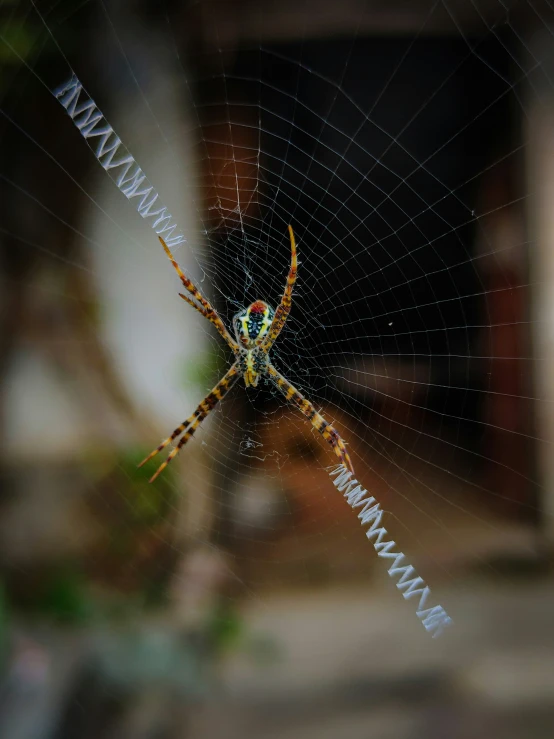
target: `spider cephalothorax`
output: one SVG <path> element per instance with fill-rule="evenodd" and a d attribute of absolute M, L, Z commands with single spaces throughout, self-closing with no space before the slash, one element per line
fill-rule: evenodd
<path fill-rule="evenodd" d="M 233 323 L 237 340 L 239 347 L 238 360 L 246 387 L 257 387 L 260 376 L 266 372 L 269 360 L 267 352 L 259 346 L 271 327 L 275 312 L 269 305 L 260 300 L 253 303 L 247 308 L 239 312 L 234 316 Z"/>
<path fill-rule="evenodd" d="M 353 473 L 353 467 L 344 442 L 335 428 L 318 413 L 312 403 L 308 400 L 282 376 L 269 360 L 269 351 L 282 330 L 292 306 L 292 291 L 296 280 L 297 268 L 296 245 L 292 228 L 289 224 L 291 251 L 291 265 L 281 302 L 275 312 L 267 303 L 260 300 L 255 302 L 235 315 L 233 320 L 236 342 L 232 337 L 216 311 L 179 267 L 166 243 L 160 236 L 160 241 L 189 295 L 179 295 L 213 324 L 235 354 L 235 362 L 193 413 L 138 466 L 144 464 L 184 432 L 178 444 L 150 480 L 154 480 L 192 436 L 202 421 L 225 395 L 242 374 L 246 386 L 257 386 L 260 377 L 266 377 L 285 397 L 288 401 L 292 402 L 331 446 L 343 464 Z"/>
<path fill-rule="evenodd" d="M 235 333 L 238 342 L 248 349 L 252 348 L 260 343 L 262 339 L 266 336 L 271 327 L 276 312 L 267 304 L 260 300 L 252 303 L 249 307 L 238 312 L 234 317 L 233 321 Z"/>

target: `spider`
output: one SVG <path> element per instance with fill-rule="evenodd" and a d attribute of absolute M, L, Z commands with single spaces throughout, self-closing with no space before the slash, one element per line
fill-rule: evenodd
<path fill-rule="evenodd" d="M 353 467 L 344 442 L 335 428 L 318 413 L 312 403 L 301 394 L 272 364 L 269 357 L 269 351 L 282 330 L 291 309 L 293 288 L 297 274 L 297 260 L 295 239 L 292 227 L 288 225 L 291 248 L 291 265 L 282 299 L 276 311 L 263 301 L 258 300 L 236 314 L 233 319 L 233 324 L 236 341 L 230 334 L 219 315 L 187 276 L 183 273 L 164 240 L 159 237 L 162 246 L 190 296 L 179 293 L 180 297 L 199 312 L 213 324 L 234 353 L 235 361 L 227 372 L 191 415 L 166 439 L 140 463 L 141 467 L 184 432 L 178 443 L 151 478 L 152 483 L 191 438 L 201 423 L 223 398 L 242 374 L 246 387 L 257 387 L 260 377 L 267 378 L 285 397 L 287 401 L 292 402 L 331 446 L 343 464 L 353 473 Z"/>

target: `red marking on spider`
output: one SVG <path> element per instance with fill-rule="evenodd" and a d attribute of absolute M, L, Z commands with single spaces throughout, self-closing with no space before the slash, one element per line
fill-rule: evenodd
<path fill-rule="evenodd" d="M 267 307 L 267 305 L 262 301 L 255 301 L 250 307 L 250 312 L 256 314 L 262 314 L 266 311 Z"/>

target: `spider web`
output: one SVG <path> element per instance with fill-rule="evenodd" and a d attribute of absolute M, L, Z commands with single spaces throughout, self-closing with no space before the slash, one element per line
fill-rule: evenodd
<path fill-rule="evenodd" d="M 8 278 L 33 298 L 6 370 L 6 465 L 14 489 L 30 506 L 45 469 L 73 466 L 85 509 L 78 538 L 67 523 L 56 556 L 74 552 L 95 584 L 138 592 L 142 565 L 150 582 L 165 578 L 171 602 L 185 622 L 206 617 L 204 599 L 222 591 L 228 608 L 251 602 L 264 613 L 275 592 L 342 586 L 386 589 L 381 567 L 351 510 L 330 483 L 327 470 L 336 457 L 307 422 L 270 385 L 248 392 L 239 381 L 150 493 L 133 465 L 192 412 L 232 359 L 213 327 L 177 299 L 180 286 L 151 230 L 108 178 L 51 93 L 72 67 L 170 210 L 187 241 L 173 248 L 178 261 L 231 327 L 233 314 L 258 298 L 278 306 L 290 261 L 287 225 L 292 224 L 298 241 L 299 269 L 291 315 L 271 354 L 274 364 L 344 436 L 360 483 L 388 510 L 388 528 L 434 589 L 459 606 L 482 596 L 466 575 L 480 569 L 498 578 L 507 559 L 534 564 L 551 528 L 549 495 L 551 386 L 548 375 L 548 308 L 549 161 L 552 94 L 552 7 L 538 2 L 418 3 L 391 11 L 354 2 L 340 8 L 315 3 L 291 4 L 210 3 L 204 0 L 186 7 L 141 7 L 135 16 L 111 3 L 6 4 L 3 34 L 8 71 L 2 110 L 10 147 L 1 170 L 7 201 L 14 204 L 3 231 L 8 255 L 17 250 L 36 271 L 6 257 Z M 43 526 L 29 519 L 20 531 L 16 507 L 6 518 L 5 568 L 32 573 L 34 565 L 18 537 L 41 531 L 38 552 L 49 552 L 59 516 Z M 119 538 L 144 536 L 124 562 L 112 555 Z M 415 643 L 409 607 L 387 611 Z M 66 501 L 68 481 L 51 475 L 52 495 Z M 40 314 L 65 328 L 41 334 Z M 87 318 L 72 331 L 68 305 Z M 502 575 L 516 598 L 520 587 L 510 571 Z M 82 359 L 65 363 L 60 357 L 80 350 Z M 85 359 L 90 342 L 93 377 Z"/>

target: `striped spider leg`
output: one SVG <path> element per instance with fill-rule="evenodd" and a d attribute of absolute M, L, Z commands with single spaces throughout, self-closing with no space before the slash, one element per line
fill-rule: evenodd
<path fill-rule="evenodd" d="M 183 432 L 184 434 L 175 447 L 150 479 L 149 482 L 153 482 L 167 466 L 194 434 L 199 425 L 223 398 L 235 383 L 239 376 L 239 365 L 235 362 L 225 375 L 201 402 L 192 415 L 176 428 L 169 437 L 165 440 L 137 466 L 142 466 L 167 446 Z"/>
<path fill-rule="evenodd" d="M 312 403 L 308 400 L 284 377 L 278 372 L 272 364 L 268 362 L 266 371 L 272 382 L 283 394 L 287 401 L 294 403 L 299 410 L 310 422 L 313 426 L 333 448 L 340 460 L 350 471 L 354 472 L 352 463 L 344 441 L 335 428 L 318 413 Z M 291 264 L 283 296 L 280 304 L 275 313 L 270 330 L 260 346 L 267 353 L 280 333 L 290 313 L 292 302 L 292 293 L 297 275 L 297 263 L 296 244 L 293 229 L 288 225 L 291 247 Z"/>
<path fill-rule="evenodd" d="M 333 448 L 335 453 L 345 467 L 354 473 L 353 466 L 344 441 L 335 428 L 318 413 L 312 403 L 308 400 L 282 375 L 278 372 L 272 364 L 269 364 L 267 371 L 273 383 L 280 391 L 285 396 L 286 400 L 294 404 L 309 421 L 312 425 Z"/>
<path fill-rule="evenodd" d="M 177 445 L 149 481 L 153 482 L 194 434 L 201 423 L 242 375 L 246 386 L 257 386 L 260 377 L 267 377 L 283 394 L 288 402 L 292 402 L 331 446 L 343 464 L 353 472 L 353 467 L 344 442 L 336 429 L 319 414 L 311 403 L 274 368 L 269 359 L 269 351 L 283 328 L 291 310 L 293 289 L 297 275 L 297 260 L 295 239 L 292 227 L 288 225 L 291 248 L 291 264 L 283 296 L 276 311 L 260 299 L 234 316 L 233 323 L 236 341 L 231 336 L 217 312 L 180 268 L 166 243 L 160 238 L 160 242 L 189 295 L 179 294 L 183 299 L 212 323 L 231 348 L 236 360 L 226 374 L 186 420 L 148 456 L 140 463 L 139 468 L 161 451 L 183 433 Z"/>
<path fill-rule="evenodd" d="M 202 401 L 192 415 L 183 422 L 180 426 L 137 466 L 141 467 L 161 451 L 181 434 L 185 432 L 183 436 L 165 461 L 150 479 L 152 483 L 178 453 L 193 435 L 200 424 L 235 383 L 239 375 L 239 365 L 235 362 L 226 374 Z M 163 239 L 159 237 L 160 242 L 187 291 L 197 302 L 193 300 L 186 295 L 179 293 L 180 297 L 193 307 L 212 323 L 237 356 L 239 350 L 238 344 L 232 338 L 217 312 L 203 296 L 191 280 L 183 273 L 169 248 Z"/>
<path fill-rule="evenodd" d="M 193 307 L 217 327 L 216 328 L 236 355 L 239 349 L 238 344 L 234 341 L 217 312 L 203 296 L 191 280 L 183 273 L 166 243 L 161 237 L 158 237 L 160 242 L 173 266 L 187 291 L 193 296 L 197 303 L 187 296 L 179 293 L 180 297 Z"/>
<path fill-rule="evenodd" d="M 291 309 L 292 301 L 292 292 L 297 276 L 297 261 L 296 244 L 293 230 L 291 225 L 288 226 L 291 248 L 291 264 L 283 296 L 280 304 L 275 312 L 268 334 L 261 343 L 261 347 L 264 352 L 268 352 L 279 335 L 287 319 Z"/>

